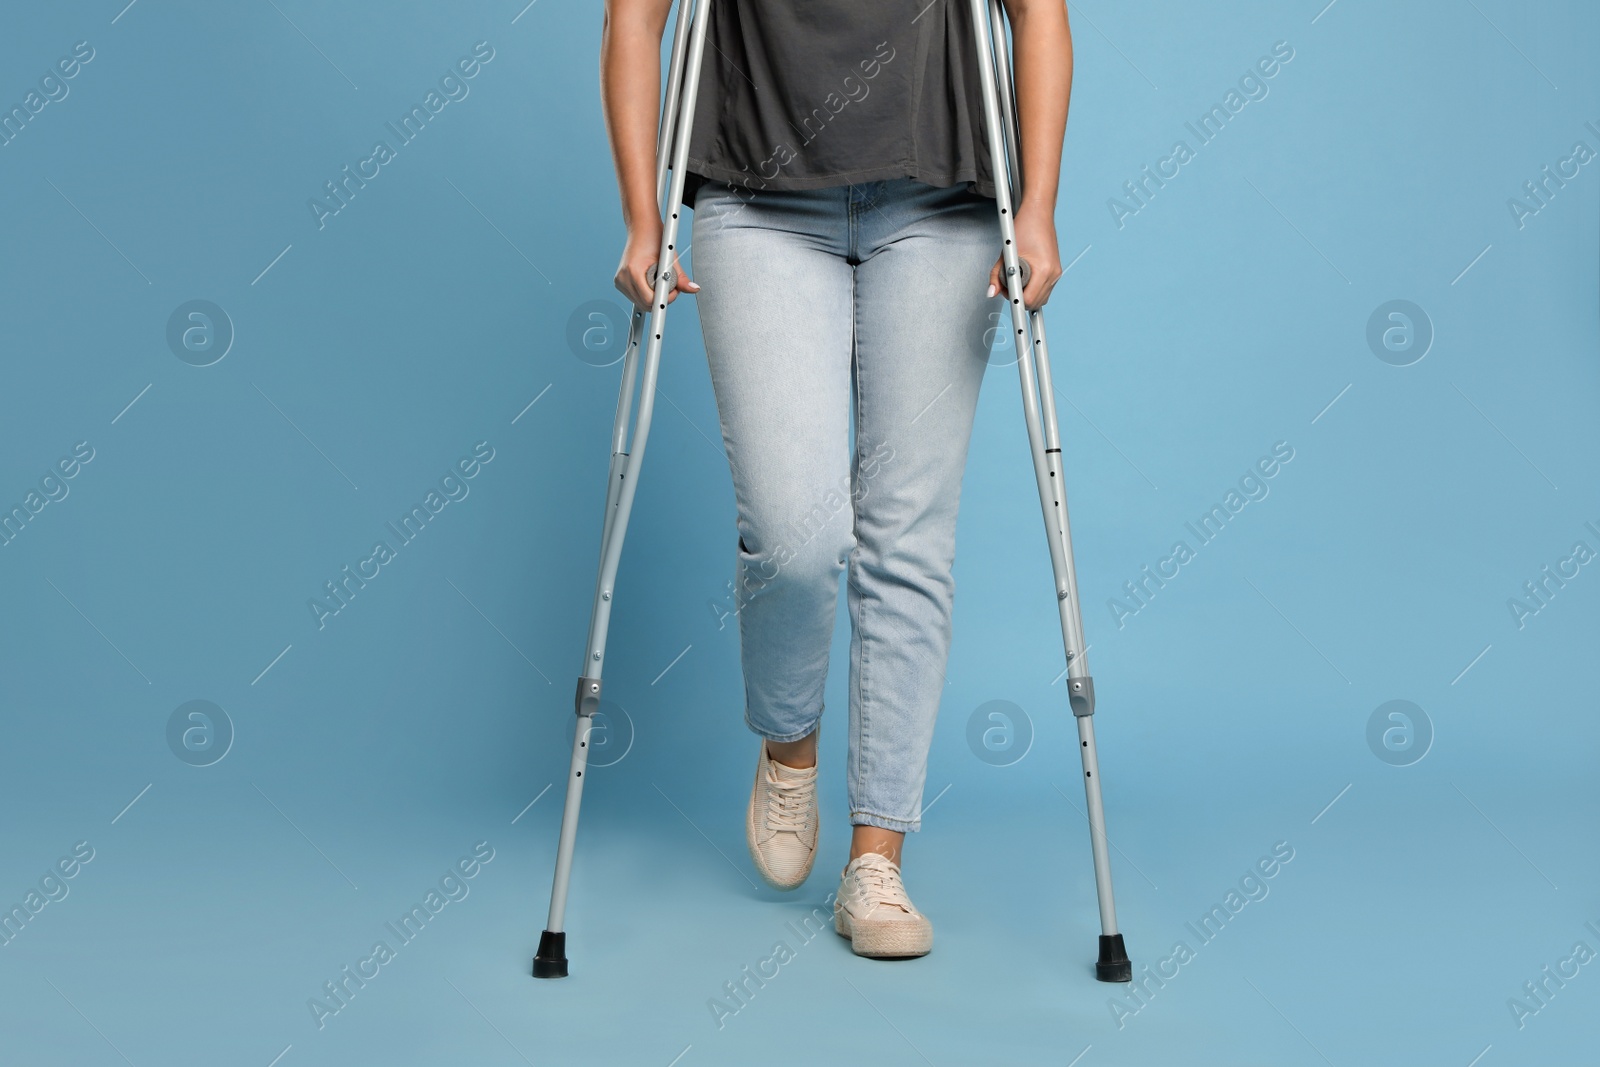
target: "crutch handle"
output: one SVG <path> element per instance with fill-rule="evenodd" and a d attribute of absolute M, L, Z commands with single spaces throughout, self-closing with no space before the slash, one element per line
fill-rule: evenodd
<path fill-rule="evenodd" d="M 1022 288 L 1026 288 L 1029 283 L 1031 275 L 1031 268 L 1029 264 L 1026 260 L 1019 257 L 1020 274 Z"/>
<path fill-rule="evenodd" d="M 653 291 L 655 287 L 659 271 L 658 265 L 653 264 L 648 268 L 647 275 L 647 281 Z M 667 272 L 667 285 L 669 289 L 675 288 L 676 280 L 676 273 L 674 269 L 669 268 Z"/>

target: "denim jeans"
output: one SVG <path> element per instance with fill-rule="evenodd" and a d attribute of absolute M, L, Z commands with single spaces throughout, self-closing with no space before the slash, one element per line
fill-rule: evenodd
<path fill-rule="evenodd" d="M 749 191 L 710 181 L 697 193 L 692 230 L 693 275 L 702 288 L 696 298 L 738 514 L 735 580 L 747 726 L 774 742 L 803 738 L 820 723 L 841 572 L 851 621 L 847 793 L 851 822 L 906 832 L 919 829 L 927 760 L 943 689 L 951 631 L 955 524 L 974 415 L 989 350 L 986 335 L 1005 308 L 1004 297 L 986 298 L 989 271 L 1001 248 L 995 203 L 957 186 L 944 189 L 900 179 L 799 191 Z"/>

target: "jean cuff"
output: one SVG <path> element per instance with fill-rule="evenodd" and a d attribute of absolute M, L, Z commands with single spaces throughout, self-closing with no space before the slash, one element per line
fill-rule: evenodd
<path fill-rule="evenodd" d="M 774 733 L 759 727 L 751 718 L 747 708 L 743 719 L 750 730 L 769 741 L 784 743 L 799 740 L 809 735 L 819 727 L 821 715 L 820 711 L 812 725 L 798 732 L 786 734 Z"/>
<path fill-rule="evenodd" d="M 920 828 L 920 819 L 912 820 L 899 819 L 866 812 L 852 812 L 850 817 L 851 825 L 866 825 L 906 833 L 918 832 Z"/>

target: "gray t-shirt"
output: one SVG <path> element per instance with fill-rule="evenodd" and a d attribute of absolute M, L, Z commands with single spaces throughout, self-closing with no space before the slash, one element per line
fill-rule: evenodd
<path fill-rule="evenodd" d="M 691 207 L 703 177 L 754 189 L 807 189 L 907 177 L 941 188 L 963 183 L 981 196 L 995 196 L 984 118 L 973 22 L 967 0 L 712 0 L 688 157 L 684 202 Z"/>

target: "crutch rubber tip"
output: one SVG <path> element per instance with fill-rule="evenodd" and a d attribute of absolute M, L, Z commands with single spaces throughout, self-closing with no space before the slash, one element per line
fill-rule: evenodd
<path fill-rule="evenodd" d="M 563 978 L 568 976 L 568 962 L 565 952 L 565 933 L 546 930 L 541 933 L 539 945 L 532 966 L 532 976 L 538 978 Z"/>
<path fill-rule="evenodd" d="M 1117 934 L 1112 936 L 1100 935 L 1099 940 L 1099 959 L 1096 966 L 1096 978 L 1103 982 L 1132 982 L 1132 965 L 1126 953 L 1123 936 Z"/>

